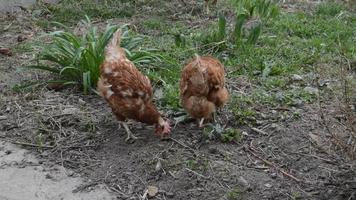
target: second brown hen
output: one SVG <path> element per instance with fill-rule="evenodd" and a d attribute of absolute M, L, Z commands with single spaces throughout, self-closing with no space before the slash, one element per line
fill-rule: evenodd
<path fill-rule="evenodd" d="M 199 127 L 203 126 L 204 119 L 208 119 L 212 117 L 216 110 L 227 102 L 229 98 L 229 94 L 225 86 L 224 67 L 219 61 L 214 58 L 210 56 L 200 56 L 196 55 L 184 68 L 181 75 L 180 86 L 180 93 L 181 103 L 184 108 L 189 114 L 192 117 L 199 120 Z"/>

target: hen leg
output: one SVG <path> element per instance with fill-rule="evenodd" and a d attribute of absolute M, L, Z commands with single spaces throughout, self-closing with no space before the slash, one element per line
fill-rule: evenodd
<path fill-rule="evenodd" d="M 213 115 L 213 119 L 214 123 L 217 123 L 216 117 L 217 119 L 216 115 L 217 116 L 216 112 L 213 112 L 212 115 Z"/>
<path fill-rule="evenodd" d="M 125 129 L 127 133 L 127 138 L 124 140 L 127 142 L 131 139 L 135 140 L 139 138 L 135 136 L 134 136 L 132 132 L 130 130 L 126 122 L 122 122 L 122 124 Z"/>
<path fill-rule="evenodd" d="M 199 128 L 203 127 L 204 118 L 201 118 L 199 122 Z"/>

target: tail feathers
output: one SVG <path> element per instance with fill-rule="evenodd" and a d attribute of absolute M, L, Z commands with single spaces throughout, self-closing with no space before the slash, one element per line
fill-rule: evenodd
<path fill-rule="evenodd" d="M 113 35 L 113 36 L 109 44 L 109 47 L 115 47 L 120 46 L 121 40 L 121 29 L 118 29 Z"/>
<path fill-rule="evenodd" d="M 120 48 L 121 36 L 121 31 L 119 28 L 113 35 L 111 40 L 108 44 L 105 51 L 106 59 L 107 61 L 112 60 L 117 60 L 121 57 L 124 56 L 124 51 Z"/>
<path fill-rule="evenodd" d="M 193 67 L 194 70 L 193 71 L 191 75 L 193 77 L 194 77 L 196 84 L 201 83 L 199 84 L 204 84 L 205 82 L 204 77 L 205 79 L 204 72 L 201 67 L 202 67 L 201 59 L 199 55 L 197 54 L 195 54 L 195 59 L 192 67 Z"/>
<path fill-rule="evenodd" d="M 200 67 L 201 63 L 201 61 L 200 63 L 201 59 L 200 56 L 196 53 L 194 54 L 195 58 L 195 62 L 194 67 Z"/>

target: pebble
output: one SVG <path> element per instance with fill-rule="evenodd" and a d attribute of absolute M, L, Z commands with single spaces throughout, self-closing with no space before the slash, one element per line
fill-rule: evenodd
<path fill-rule="evenodd" d="M 148 186 L 147 190 L 148 188 L 148 197 L 152 197 L 156 196 L 158 192 L 158 188 L 155 186 Z"/>
<path fill-rule="evenodd" d="M 293 74 L 292 77 L 291 77 L 293 81 L 302 81 L 303 79 L 303 77 L 297 74 Z"/>
<path fill-rule="evenodd" d="M 176 195 L 174 193 L 170 192 L 166 192 L 166 196 L 169 198 L 172 198 Z"/>
<path fill-rule="evenodd" d="M 263 185 L 266 186 L 264 187 L 270 188 L 273 186 L 269 183 L 267 183 Z"/>
<path fill-rule="evenodd" d="M 162 167 L 161 161 L 159 159 L 155 167 L 155 171 L 157 172 L 161 171 Z"/>
<path fill-rule="evenodd" d="M 313 87 L 308 86 L 303 89 L 303 90 L 308 93 L 310 94 L 314 94 L 314 95 L 318 94 L 319 91 L 318 88 L 315 88 Z"/>
<path fill-rule="evenodd" d="M 217 149 L 213 147 L 209 147 L 209 153 L 214 154 L 218 154 L 219 153 L 218 149 Z"/>
<path fill-rule="evenodd" d="M 282 130 L 282 129 L 278 124 L 274 123 L 272 123 L 270 127 L 276 131 L 277 131 L 277 132 Z"/>
<path fill-rule="evenodd" d="M 303 101 L 300 99 L 293 99 L 292 104 L 291 105 L 296 107 L 300 107 L 303 106 Z"/>
<path fill-rule="evenodd" d="M 278 178 L 277 177 L 277 173 L 271 173 L 270 175 L 272 179 Z"/>

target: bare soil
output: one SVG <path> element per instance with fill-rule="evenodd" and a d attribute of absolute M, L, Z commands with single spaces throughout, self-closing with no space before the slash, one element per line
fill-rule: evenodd
<path fill-rule="evenodd" d="M 324 105 L 323 110 L 326 117 L 322 118 L 319 104 L 306 105 L 296 108 L 260 108 L 259 124 L 254 131 L 249 127 L 239 127 L 244 133 L 240 143 L 222 143 L 218 140 L 208 140 L 202 137 L 202 130 L 198 129 L 195 123 L 186 122 L 176 125 L 170 138 L 162 140 L 154 136 L 152 128 L 135 122 L 130 125 L 134 133 L 141 138 L 133 143 L 125 143 L 125 130 L 120 127 L 102 99 L 96 96 L 83 96 L 76 89 L 68 88 L 58 92 L 50 91 L 42 87 L 16 94 L 10 87 L 26 78 L 41 79 L 44 75 L 18 70 L 18 66 L 23 65 L 33 58 L 34 52 L 23 52 L 14 50 L 13 56 L 0 55 L 0 140 L 10 142 L 31 150 L 39 160 L 39 165 L 58 165 L 70 170 L 87 181 L 80 186 L 73 188 L 72 192 L 88 192 L 94 189 L 96 185 L 105 184 L 105 188 L 119 199 L 141 199 L 149 185 L 159 188 L 153 199 L 269 199 L 274 200 L 281 199 L 356 199 L 356 177 L 355 162 L 335 145 L 331 132 L 344 130 L 343 125 L 335 117 L 340 109 L 332 102 Z M 0 18 L 1 29 L 8 28 L 0 33 L 0 47 L 14 48 L 19 43 L 17 39 L 18 35 L 27 35 L 29 42 L 42 31 L 28 19 L 24 16 L 4 16 Z M 235 127 L 236 123 L 230 113 L 226 110 L 219 115 L 227 125 Z M 296 111 L 300 114 L 299 118 L 292 117 Z M 1 167 L 0 173 L 5 173 Z"/>

